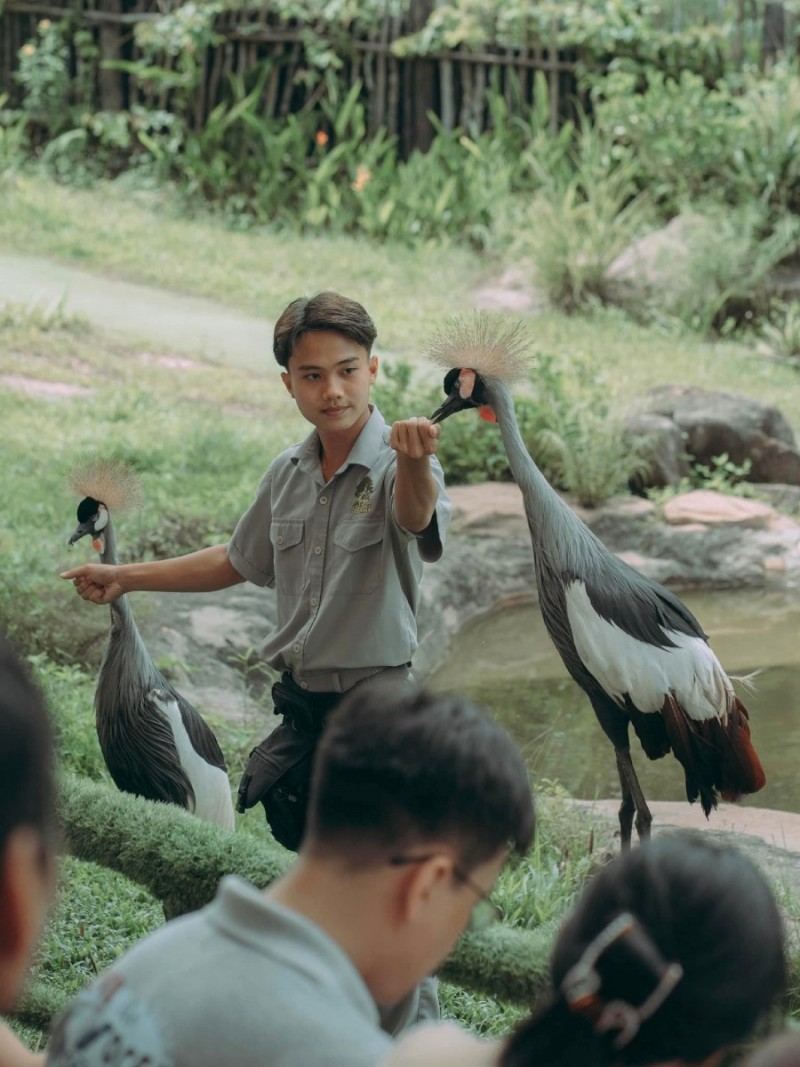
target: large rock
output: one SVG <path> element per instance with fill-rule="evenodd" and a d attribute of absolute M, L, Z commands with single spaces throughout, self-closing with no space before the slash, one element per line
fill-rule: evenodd
<path fill-rule="evenodd" d="M 732 463 L 741 467 L 747 459 L 752 463 L 747 477 L 748 481 L 800 485 L 800 457 L 791 425 L 776 407 L 736 393 L 708 390 L 692 386 L 663 385 L 651 390 L 637 401 L 632 417 L 634 428 L 641 428 L 643 415 L 651 415 L 670 420 L 680 433 L 686 451 L 696 463 L 711 467 L 715 457 L 726 453 Z M 656 432 L 663 437 L 664 430 L 659 422 Z"/>
<path fill-rule="evenodd" d="M 681 478 L 689 475 L 689 465 L 686 458 L 682 431 L 671 418 L 653 413 L 641 413 L 630 416 L 625 423 L 625 433 L 631 445 L 647 465 L 647 471 L 632 477 L 630 487 L 633 492 L 641 492 L 648 488 L 660 488 L 679 485 Z"/>
<path fill-rule="evenodd" d="M 652 231 L 633 242 L 609 266 L 607 274 L 610 295 L 613 301 L 623 307 L 638 308 L 654 295 L 669 292 L 674 278 L 688 268 L 697 230 L 708 225 L 708 220 L 703 216 L 691 213 L 675 216 L 664 228 Z"/>

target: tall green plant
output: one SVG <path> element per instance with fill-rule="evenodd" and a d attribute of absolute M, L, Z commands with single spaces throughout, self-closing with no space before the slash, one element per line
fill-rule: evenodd
<path fill-rule="evenodd" d="M 741 324 L 754 324 L 767 313 L 770 301 L 769 279 L 776 266 L 797 248 L 800 241 L 800 218 L 783 217 L 771 233 L 764 235 L 767 223 L 765 209 L 755 205 L 733 211 L 707 205 L 704 212 L 691 215 L 684 253 L 663 264 L 663 277 L 660 290 L 653 298 L 652 312 L 656 318 L 674 318 L 700 333 L 727 332 Z"/>
<path fill-rule="evenodd" d="M 525 214 L 525 227 L 517 244 L 534 262 L 538 279 L 553 304 L 564 311 L 572 312 L 588 306 L 594 301 L 607 302 L 610 292 L 607 270 L 612 262 L 643 227 L 649 216 L 648 199 L 636 189 L 637 162 L 629 152 L 613 152 L 610 140 L 583 120 L 578 148 L 572 154 L 572 167 L 560 166 L 550 173 L 532 156 L 531 162 L 541 183 Z"/>

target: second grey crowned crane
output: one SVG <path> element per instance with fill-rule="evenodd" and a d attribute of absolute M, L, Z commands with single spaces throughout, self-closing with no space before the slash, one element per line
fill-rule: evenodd
<path fill-rule="evenodd" d="M 110 774 L 118 789 L 149 799 L 177 804 L 198 817 L 230 830 L 234 825 L 234 811 L 225 761 L 214 733 L 192 705 L 179 694 L 154 665 L 142 638 L 125 595 L 110 605 L 111 627 L 95 691 L 95 716 L 100 747 Z M 138 492 L 138 481 L 130 467 L 119 461 L 92 458 L 70 474 L 70 485 L 82 497 L 77 510 L 78 525 L 69 539 L 69 546 L 89 534 L 102 563 L 119 563 L 111 511 L 130 504 Z"/>
<path fill-rule="evenodd" d="M 634 817 L 639 838 L 648 837 L 652 818 L 631 759 L 629 734 L 631 724 L 649 759 L 658 759 L 671 751 L 683 766 L 688 801 L 699 799 L 707 817 L 720 799 L 733 800 L 761 789 L 767 780 L 750 738 L 748 714 L 692 613 L 671 591 L 642 575 L 612 554 L 552 488 L 527 450 L 518 427 L 512 398 L 506 383 L 524 373 L 526 340 L 519 325 L 494 327 L 486 315 L 470 320 L 455 320 L 432 339 L 430 355 L 449 369 L 444 384 L 447 399 L 430 418 L 437 423 L 461 410 L 476 408 L 499 425 L 512 476 L 521 490 L 532 543 L 539 603 L 545 626 L 570 675 L 587 694 L 601 726 L 614 746 L 622 795 L 619 817 L 622 848 L 629 848 Z"/>

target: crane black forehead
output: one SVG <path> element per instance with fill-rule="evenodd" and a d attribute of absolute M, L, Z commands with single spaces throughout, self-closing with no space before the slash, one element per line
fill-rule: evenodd
<path fill-rule="evenodd" d="M 79 504 L 77 508 L 77 518 L 80 523 L 85 522 L 98 513 L 100 506 L 100 502 L 91 497 L 85 497 Z"/>
<path fill-rule="evenodd" d="M 445 393 L 449 395 L 453 390 L 457 382 L 460 375 L 460 368 L 454 367 L 445 374 L 443 385 Z"/>

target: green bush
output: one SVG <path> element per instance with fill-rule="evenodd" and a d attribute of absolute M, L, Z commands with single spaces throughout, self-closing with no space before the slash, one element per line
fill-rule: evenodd
<path fill-rule="evenodd" d="M 109 776 L 100 750 L 95 728 L 94 697 L 95 679 L 78 666 L 55 664 L 42 654 L 28 656 L 36 681 L 44 693 L 54 727 L 59 765 L 81 776 L 97 781 L 109 782 Z"/>
<path fill-rule="evenodd" d="M 595 92 L 595 119 L 598 127 L 613 139 L 618 151 L 627 150 L 637 162 L 637 186 L 648 191 L 666 219 L 700 198 L 722 204 L 747 206 L 758 200 L 768 209 L 768 221 L 775 222 L 785 210 L 800 212 L 800 76 L 788 67 L 777 67 L 767 78 L 750 72 L 739 79 L 719 80 L 710 90 L 704 78 L 687 70 L 672 78 L 656 67 L 647 71 L 643 89 L 640 75 L 618 70 L 596 84 Z"/>
<path fill-rule="evenodd" d="M 642 229 L 649 218 L 647 200 L 636 192 L 637 163 L 630 152 L 613 153 L 611 141 L 584 122 L 570 168 L 560 167 L 550 172 L 537 168 L 541 186 L 527 209 L 522 235 L 516 241 L 516 248 L 534 262 L 538 281 L 555 307 L 570 313 L 596 302 L 607 302 L 610 288 L 607 273 L 612 262 Z"/>
<path fill-rule="evenodd" d="M 531 455 L 554 487 L 575 493 L 585 506 L 595 506 L 612 494 L 626 488 L 629 479 L 643 468 L 641 459 L 631 451 L 621 429 L 609 411 L 607 382 L 588 356 L 560 360 L 539 351 L 530 378 L 529 392 L 514 397 L 515 411 L 522 436 Z M 498 426 L 481 421 L 476 412 L 465 412 L 443 422 L 437 454 L 449 484 L 512 480 L 507 458 Z M 442 401 L 442 392 L 434 387 L 414 383 L 410 366 L 403 363 L 383 367 L 384 378 L 374 388 L 373 396 L 388 423 L 415 413 L 429 415 Z"/>
<path fill-rule="evenodd" d="M 800 239 L 800 218 L 784 215 L 769 233 L 765 209 L 757 204 L 732 210 L 706 203 L 701 212 L 692 213 L 685 253 L 659 265 L 662 279 L 658 292 L 654 293 L 649 311 L 657 319 L 672 318 L 702 334 L 729 332 L 737 327 L 754 325 L 768 312 L 770 304 L 769 280 L 777 265 L 795 250 Z"/>

